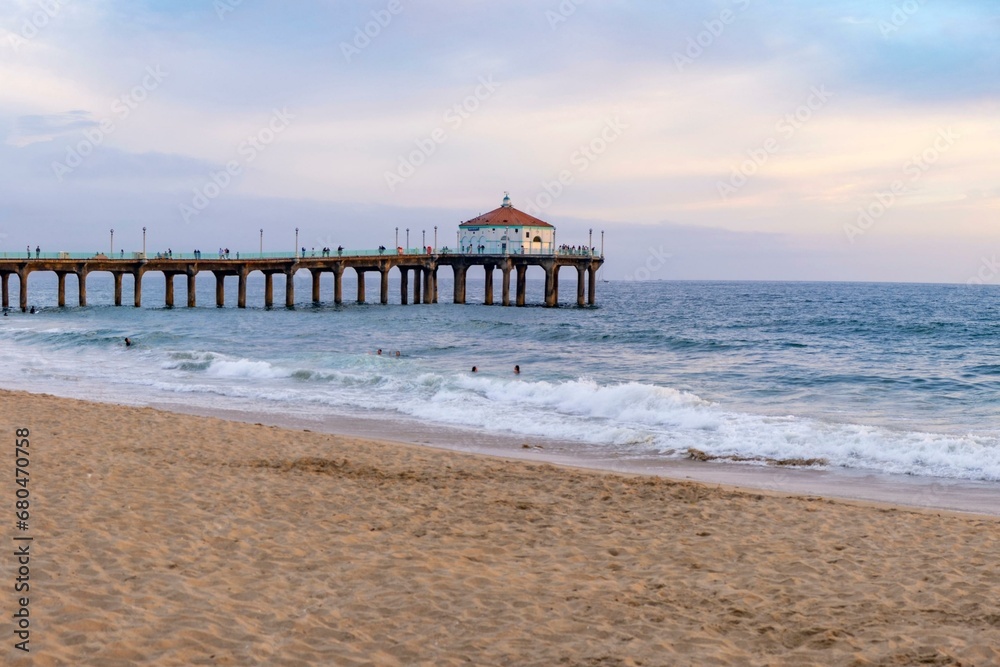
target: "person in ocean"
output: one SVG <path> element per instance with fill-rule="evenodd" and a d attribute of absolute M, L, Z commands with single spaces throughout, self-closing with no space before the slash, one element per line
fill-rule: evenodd
<path fill-rule="evenodd" d="M 473 366 L 471 370 L 472 373 L 476 373 L 478 370 L 476 366 Z"/>
<path fill-rule="evenodd" d="M 520 374 L 520 370 L 519 365 L 515 365 L 514 368 L 514 373 L 515 375 L 519 375 Z"/>
<path fill-rule="evenodd" d="M 125 337 L 124 342 L 124 343 L 126 347 L 130 347 L 132 344 L 132 343 L 129 337 Z"/>

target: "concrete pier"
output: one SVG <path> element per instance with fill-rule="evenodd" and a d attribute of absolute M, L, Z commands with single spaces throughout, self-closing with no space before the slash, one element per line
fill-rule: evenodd
<path fill-rule="evenodd" d="M 528 270 L 540 269 L 545 276 L 544 305 L 552 308 L 559 304 L 559 269 L 570 265 L 577 270 L 576 306 L 596 304 L 596 274 L 604 259 L 596 255 L 563 253 L 526 255 L 518 254 L 417 253 L 411 254 L 369 254 L 329 257 L 293 257 L 234 259 L 114 259 L 101 255 L 88 259 L 72 258 L 0 258 L 0 278 L 4 308 L 10 308 L 10 276 L 17 275 L 19 291 L 19 306 L 23 311 L 29 308 L 29 275 L 34 272 L 54 272 L 58 282 L 58 306 L 66 306 L 66 276 L 73 273 L 78 279 L 79 306 L 87 306 L 87 277 L 92 272 L 110 272 L 114 278 L 114 304 L 122 306 L 123 276 L 131 273 L 134 283 L 134 307 L 142 307 L 142 277 L 148 272 L 160 272 L 165 280 L 164 306 L 174 307 L 174 276 L 185 275 L 188 307 L 196 307 L 196 276 L 204 270 L 215 274 L 216 307 L 225 306 L 225 276 L 238 277 L 238 308 L 247 308 L 247 278 L 254 272 L 263 273 L 265 280 L 264 307 L 271 308 L 274 302 L 273 276 L 281 273 L 285 279 L 285 306 L 295 307 L 295 275 L 300 270 L 309 271 L 312 280 L 311 303 L 322 303 L 320 278 L 325 271 L 333 274 L 335 305 L 343 302 L 343 272 L 349 268 L 357 273 L 357 302 L 365 303 L 365 273 L 379 272 L 379 304 L 389 304 L 389 280 L 394 269 L 399 272 L 401 304 L 430 304 L 438 302 L 438 270 L 450 266 L 454 277 L 453 303 L 466 304 L 468 269 L 473 266 L 484 267 L 485 305 L 494 304 L 494 270 L 502 271 L 501 302 L 503 306 L 526 306 L 526 285 Z M 511 299 L 511 273 L 515 276 L 514 295 Z"/>

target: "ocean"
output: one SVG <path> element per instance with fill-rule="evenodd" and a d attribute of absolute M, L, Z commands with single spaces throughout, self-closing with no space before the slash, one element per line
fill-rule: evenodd
<path fill-rule="evenodd" d="M 711 456 L 755 466 L 782 459 L 814 459 L 813 467 L 1000 482 L 1000 287 L 954 285 L 760 282 L 599 282 L 596 308 L 575 307 L 575 276 L 563 274 L 560 308 L 484 306 L 482 271 L 469 273 L 468 305 L 450 304 L 450 272 L 441 271 L 439 304 L 400 306 L 396 281 L 391 281 L 391 304 L 333 305 L 331 276 L 322 281 L 324 304 L 311 305 L 308 274 L 296 277 L 296 309 L 263 309 L 263 277 L 250 276 L 247 309 L 235 309 L 235 278 L 227 286 L 227 308 L 215 308 L 213 279 L 199 280 L 198 308 L 163 309 L 163 281 L 151 275 L 144 282 L 144 308 L 114 307 L 111 275 L 93 274 L 88 278 L 89 307 L 56 308 L 55 277 L 41 273 L 30 276 L 34 314 L 11 313 L 0 320 L 0 387 L 118 403 L 160 405 L 268 416 L 296 424 L 376 422 L 400 432 L 415 427 L 503 438 L 539 447 L 550 441 L 576 442 L 579 450 L 618 460 L 684 459 L 692 448 Z M 528 303 L 541 304 L 543 283 L 529 272 Z M 344 297 L 355 293 L 350 270 L 345 274 Z M 66 294 L 75 302 L 75 283 L 71 276 Z M 377 302 L 377 284 L 371 283 L 367 294 Z M 284 295 L 280 278 L 274 294 Z"/>

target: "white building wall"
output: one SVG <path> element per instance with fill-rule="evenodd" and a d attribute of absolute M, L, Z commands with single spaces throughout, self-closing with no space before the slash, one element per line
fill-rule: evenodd
<path fill-rule="evenodd" d="M 501 226 L 492 227 L 461 227 L 459 238 L 462 252 L 472 254 L 552 254 L 554 250 L 554 228 Z"/>

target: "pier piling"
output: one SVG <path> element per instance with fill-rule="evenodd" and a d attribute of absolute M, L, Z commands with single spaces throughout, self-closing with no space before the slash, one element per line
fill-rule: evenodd
<path fill-rule="evenodd" d="M 123 273 L 119 271 L 113 272 L 114 284 L 114 305 L 118 307 L 122 306 Z"/>
<path fill-rule="evenodd" d="M 273 272 L 265 272 L 265 308 L 273 308 Z"/>
<path fill-rule="evenodd" d="M 56 272 L 57 278 L 57 304 L 59 308 L 64 308 L 66 304 L 65 295 L 66 272 Z"/>
<path fill-rule="evenodd" d="M 320 283 L 320 279 L 322 274 L 321 270 L 310 269 L 312 281 L 312 302 L 317 305 L 321 302 Z"/>
<path fill-rule="evenodd" d="M 237 306 L 242 309 L 246 309 L 247 285 L 247 277 L 248 273 L 246 267 L 241 267 L 238 274 L 238 301 Z"/>
<path fill-rule="evenodd" d="M 171 309 L 174 305 L 174 273 L 170 272 L 165 272 L 165 306 Z"/>
<path fill-rule="evenodd" d="M 78 291 L 79 295 L 78 302 L 79 306 L 84 307 L 87 305 L 87 295 L 86 280 L 88 272 L 86 269 L 81 269 L 76 273 L 78 280 Z"/>
<path fill-rule="evenodd" d="M 286 283 L 285 286 L 285 304 L 286 308 L 294 308 L 294 269 L 290 269 L 285 272 Z"/>

